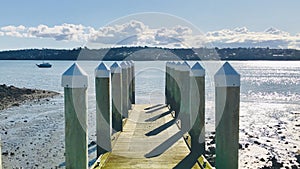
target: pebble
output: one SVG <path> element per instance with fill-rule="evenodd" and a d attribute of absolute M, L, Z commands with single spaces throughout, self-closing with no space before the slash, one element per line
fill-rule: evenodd
<path fill-rule="evenodd" d="M 297 160 L 296 160 L 300 165 L 300 154 L 299 154 L 295 156 Z"/>
<path fill-rule="evenodd" d="M 3 151 L 2 155 L 7 156 L 8 155 L 8 151 L 4 152 Z"/>
<path fill-rule="evenodd" d="M 254 144 L 261 145 L 261 143 L 257 141 L 254 141 Z"/>

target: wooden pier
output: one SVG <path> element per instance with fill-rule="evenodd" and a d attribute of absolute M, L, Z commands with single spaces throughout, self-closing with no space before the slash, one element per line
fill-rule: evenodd
<path fill-rule="evenodd" d="M 130 113 L 126 123 L 123 128 L 123 132 L 119 133 L 113 146 L 112 151 L 101 156 L 93 167 L 93 169 L 104 168 L 118 169 L 125 168 L 147 168 L 168 169 L 176 167 L 177 165 L 187 157 L 190 152 L 181 132 L 176 124 L 172 115 L 168 108 L 164 105 L 135 105 L 133 109 Z M 201 167 L 196 163 L 193 168 L 197 169 Z M 183 167 L 177 166 L 180 168 L 185 168 Z"/>
<path fill-rule="evenodd" d="M 96 126 L 97 160 L 91 169 L 106 168 L 114 169 L 149 168 L 165 169 L 169 168 L 180 169 L 198 168 L 203 169 L 210 169 L 214 168 L 204 159 L 205 151 L 205 70 L 198 62 L 191 68 L 187 62 L 166 62 L 166 69 L 165 93 L 166 99 L 165 104 L 151 105 L 135 105 L 135 90 L 134 63 L 130 61 L 124 61 L 120 65 L 116 62 L 109 68 L 102 61 L 95 71 L 96 115 Z M 225 63 L 215 75 L 216 115 L 216 168 L 221 169 L 238 169 L 238 150 L 240 75 L 233 69 L 229 63 Z M 66 169 L 88 169 L 87 151 L 87 97 L 88 75 L 75 63 L 62 75 L 62 85 L 65 89 L 65 123 Z"/>

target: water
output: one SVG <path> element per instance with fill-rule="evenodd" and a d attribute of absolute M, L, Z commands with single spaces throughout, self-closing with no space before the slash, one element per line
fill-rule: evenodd
<path fill-rule="evenodd" d="M 267 162 L 262 163 L 256 157 L 267 159 L 270 155 L 274 155 L 279 158 L 287 165 L 297 151 L 300 150 L 300 135 L 299 133 L 300 127 L 295 126 L 300 124 L 300 61 L 232 61 L 231 64 L 241 75 L 240 133 L 240 143 L 243 145 L 250 144 L 249 148 L 240 151 L 240 168 L 248 168 L 255 164 L 258 168 Z M 3 151 L 12 151 L 18 147 L 14 156 L 3 156 L 4 166 L 11 167 L 42 165 L 48 164 L 48 166 L 63 166 L 64 159 L 63 152 L 64 148 L 63 89 L 60 84 L 61 82 L 61 74 L 74 63 L 71 61 L 50 61 L 54 66 L 50 69 L 40 69 L 34 64 L 40 61 L 0 61 L 0 84 L 13 85 L 19 87 L 33 88 L 57 91 L 62 94 L 48 101 L 42 101 L 34 103 L 30 102 L 18 107 L 14 107 L 0 112 L 0 122 Z M 164 74 L 165 62 L 135 62 L 136 70 L 136 104 L 151 104 L 164 103 L 164 87 L 165 79 Z M 207 134 L 214 131 L 214 92 L 213 75 L 223 62 L 203 62 L 202 64 L 207 71 L 206 86 L 206 112 Z M 95 140 L 95 112 L 94 75 L 94 69 L 100 62 L 88 61 L 82 61 L 78 64 L 88 73 L 89 77 L 88 100 L 89 126 L 89 141 Z M 94 157 L 94 152 L 89 154 L 91 161 Z M 260 145 L 254 144 L 254 141 L 260 141 Z M 24 119 L 28 120 L 28 124 L 24 124 Z M 110 66 L 113 62 L 105 62 Z M 6 130 L 9 134 L 4 134 Z M 52 160 L 48 160 L 50 156 Z M 28 160 L 30 163 L 26 164 Z"/>

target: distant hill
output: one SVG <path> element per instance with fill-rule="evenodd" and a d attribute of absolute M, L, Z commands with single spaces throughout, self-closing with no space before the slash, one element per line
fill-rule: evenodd
<path fill-rule="evenodd" d="M 0 52 L 0 60 L 108 60 L 138 60 L 142 61 L 153 60 L 300 60 L 300 50 L 292 49 L 280 49 L 258 48 L 225 48 L 221 49 L 217 48 L 202 48 L 180 49 L 173 49 L 153 47 L 120 47 L 118 48 L 94 49 L 82 48 L 78 48 L 69 50 L 51 49 L 30 49 L 18 50 L 4 51 Z"/>

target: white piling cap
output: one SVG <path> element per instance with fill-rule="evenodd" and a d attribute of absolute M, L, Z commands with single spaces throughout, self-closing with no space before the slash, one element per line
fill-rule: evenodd
<path fill-rule="evenodd" d="M 69 88 L 87 88 L 88 86 L 88 75 L 84 72 L 86 71 L 82 70 L 80 66 L 76 63 L 75 63 L 65 71 L 62 75 L 62 79 L 61 83 L 62 87 Z"/>
<path fill-rule="evenodd" d="M 101 62 L 97 68 L 95 70 L 95 77 L 100 78 L 106 78 L 110 76 L 110 70 L 106 65 L 105 63 Z"/>
<path fill-rule="evenodd" d="M 131 65 L 131 67 L 134 67 L 134 61 L 132 60 L 129 61 Z"/>
<path fill-rule="evenodd" d="M 117 62 L 113 62 L 115 63 L 110 67 L 111 71 L 111 73 L 121 73 L 121 67 Z"/>
<path fill-rule="evenodd" d="M 170 61 L 170 66 L 173 70 L 174 69 L 176 64 L 173 60 L 171 63 Z"/>
<path fill-rule="evenodd" d="M 166 66 L 170 68 L 172 68 L 172 61 L 171 63 L 170 61 L 166 63 Z"/>
<path fill-rule="evenodd" d="M 190 71 L 190 65 L 185 61 L 179 65 L 179 70 L 182 71 Z"/>
<path fill-rule="evenodd" d="M 179 62 L 178 62 L 174 64 L 174 69 L 176 70 L 180 70 L 181 63 Z"/>
<path fill-rule="evenodd" d="M 129 68 L 132 67 L 132 63 L 130 61 L 126 61 L 127 64 Z"/>
<path fill-rule="evenodd" d="M 227 62 L 217 71 L 217 72 L 214 77 L 215 82 L 215 86 L 218 87 L 233 87 L 240 86 L 240 74 L 238 74 L 236 70 Z"/>
<path fill-rule="evenodd" d="M 122 69 L 124 69 L 128 68 L 128 65 L 124 60 L 120 65 Z"/>
<path fill-rule="evenodd" d="M 204 77 L 205 75 L 205 69 L 201 66 L 199 62 L 196 62 L 192 68 L 191 69 L 190 76 L 197 77 Z"/>

